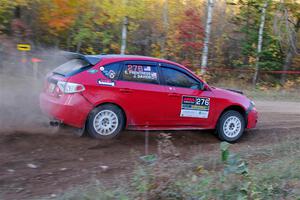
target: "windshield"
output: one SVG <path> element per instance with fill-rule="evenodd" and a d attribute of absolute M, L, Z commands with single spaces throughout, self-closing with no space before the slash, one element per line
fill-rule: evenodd
<path fill-rule="evenodd" d="M 55 73 L 65 76 L 73 75 L 74 74 L 81 71 L 81 70 L 86 68 L 91 65 L 86 61 L 81 59 L 72 59 L 56 68 L 54 71 L 54 73 Z"/>

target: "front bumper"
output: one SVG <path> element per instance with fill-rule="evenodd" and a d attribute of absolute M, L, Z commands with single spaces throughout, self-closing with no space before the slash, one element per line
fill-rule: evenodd
<path fill-rule="evenodd" d="M 93 108 L 92 104 L 85 99 L 82 95 L 78 93 L 72 94 L 65 94 L 61 97 L 57 97 L 51 96 L 44 92 L 40 94 L 40 107 L 43 113 L 44 113 L 50 117 L 60 121 L 65 124 L 79 128 L 82 128 L 84 125 L 87 117 L 89 113 L 92 109 Z"/>
<path fill-rule="evenodd" d="M 254 107 L 248 112 L 247 119 L 247 127 L 248 129 L 255 128 L 257 123 L 258 117 L 258 113 L 255 107 Z"/>

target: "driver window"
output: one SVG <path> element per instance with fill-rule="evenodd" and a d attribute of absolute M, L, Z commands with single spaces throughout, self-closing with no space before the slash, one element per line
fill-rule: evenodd
<path fill-rule="evenodd" d="M 195 89 L 199 89 L 199 82 L 198 82 L 184 73 L 181 72 L 175 69 L 164 67 L 161 68 L 165 82 L 165 84 L 169 86 L 180 87 Z"/>

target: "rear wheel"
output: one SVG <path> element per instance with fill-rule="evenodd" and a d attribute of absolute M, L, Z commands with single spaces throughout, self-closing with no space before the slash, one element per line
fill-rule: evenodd
<path fill-rule="evenodd" d="M 90 136 L 94 138 L 103 139 L 110 139 L 118 136 L 120 133 L 124 125 L 124 118 L 122 110 L 116 106 L 107 104 L 108 105 L 103 105 L 96 108 L 90 113 L 87 124 L 87 130 Z"/>
<path fill-rule="evenodd" d="M 244 131 L 245 127 L 245 121 L 243 116 L 238 112 L 233 110 L 228 110 L 230 111 L 226 111 L 220 118 L 217 127 L 217 131 L 218 137 L 222 140 L 229 142 L 234 142 L 238 140 L 242 135 Z"/>

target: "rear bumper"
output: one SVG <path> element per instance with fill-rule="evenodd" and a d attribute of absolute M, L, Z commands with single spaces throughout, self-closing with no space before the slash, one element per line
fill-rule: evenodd
<path fill-rule="evenodd" d="M 43 113 L 44 113 L 50 117 L 60 121 L 65 124 L 79 128 L 82 128 L 84 125 L 89 112 L 90 112 L 93 107 L 91 103 L 86 100 L 82 95 L 77 93 L 75 94 L 68 94 L 64 95 L 61 97 L 56 97 L 47 95 L 47 93 L 41 93 L 40 96 L 40 107 Z"/>
<path fill-rule="evenodd" d="M 258 113 L 256 109 L 257 108 L 254 108 L 250 111 L 249 112 L 247 118 L 247 127 L 248 129 L 255 128 L 257 123 L 258 117 Z"/>

